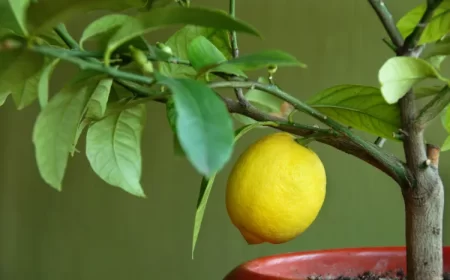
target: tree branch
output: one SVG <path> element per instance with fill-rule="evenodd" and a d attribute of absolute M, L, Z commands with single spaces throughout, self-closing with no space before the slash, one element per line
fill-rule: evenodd
<path fill-rule="evenodd" d="M 402 129 L 409 135 L 404 140 L 404 148 L 407 164 L 410 170 L 415 174 L 415 172 L 426 159 L 425 143 L 423 137 L 423 127 L 416 122 L 416 107 L 414 93 L 412 89 L 407 92 L 407 94 L 399 100 L 400 105 Z M 428 0 L 427 8 L 413 32 L 406 38 L 404 43 L 396 55 L 402 56 L 420 55 L 420 52 L 413 52 L 425 28 L 431 19 L 435 9 L 439 6 L 442 0 Z"/>
<path fill-rule="evenodd" d="M 211 88 L 225 87 L 236 88 L 255 88 L 272 94 L 282 99 L 291 104 L 298 110 L 308 114 L 331 127 L 334 130 L 332 134 L 316 139 L 320 142 L 325 143 L 345 152 L 364 160 L 386 173 L 401 185 L 404 185 L 408 179 L 408 175 L 403 163 L 395 157 L 384 152 L 375 145 L 364 140 L 358 136 L 353 134 L 347 127 L 331 119 L 281 90 L 276 86 L 253 82 L 237 81 L 226 81 L 210 84 Z M 76 57 L 72 56 L 71 51 L 45 46 L 29 46 L 30 50 L 49 56 L 56 57 L 69 62 L 76 64 L 82 69 L 88 69 L 104 73 L 118 80 L 124 80 L 149 85 L 155 83 L 153 78 L 124 71 L 112 67 L 108 67 L 96 61 L 89 61 Z M 306 136 L 315 132 L 319 129 L 295 124 L 288 124 L 285 120 L 265 115 L 260 112 L 250 104 L 243 105 L 239 103 L 240 107 L 234 107 L 234 112 L 243 114 L 257 120 L 278 121 L 276 122 L 285 121 L 280 128 L 284 130 L 299 135 Z M 144 92 L 140 91 L 141 97 Z"/>
<path fill-rule="evenodd" d="M 243 115 L 258 121 L 265 121 L 274 122 L 286 129 L 292 130 L 297 132 L 296 134 L 300 136 L 308 136 L 315 133 L 319 133 L 324 135 L 328 137 L 335 137 L 339 135 L 336 132 L 330 129 L 320 128 L 316 126 L 299 124 L 298 123 L 290 122 L 289 123 L 287 119 L 267 114 L 260 111 L 254 106 L 247 107 L 243 107 L 239 102 L 229 98 L 221 97 L 226 104 L 229 112 L 238 114 Z"/>
<path fill-rule="evenodd" d="M 400 33 L 397 27 L 393 17 L 383 0 L 368 0 L 381 22 L 389 36 L 392 42 L 388 42 L 387 40 L 383 40 L 395 53 L 403 44 L 403 38 Z M 376 145 L 381 148 L 387 140 L 381 137 L 378 137 L 375 142 L 375 146 Z"/>
<path fill-rule="evenodd" d="M 372 165 L 388 175 L 400 184 L 405 184 L 406 177 L 404 164 L 393 155 L 386 153 L 382 153 L 383 160 L 380 160 L 378 156 L 375 156 L 367 151 L 365 148 L 358 144 L 353 142 L 345 136 L 335 134 L 332 130 L 326 130 L 300 125 L 287 123 L 285 119 L 265 114 L 251 108 L 243 108 L 240 103 L 234 100 L 227 98 L 223 98 L 230 112 L 244 115 L 258 121 L 271 121 L 280 124 L 275 128 L 300 136 L 308 136 L 316 132 L 321 132 L 325 135 L 315 140 L 319 142 L 333 147 L 346 153 L 354 156 Z M 396 168 L 392 168 L 387 166 L 382 162 L 391 162 Z M 375 148 L 377 147 L 371 143 L 367 143 L 367 145 L 371 145 Z"/>
<path fill-rule="evenodd" d="M 230 36 L 231 45 L 232 49 L 232 54 L 233 58 L 237 58 L 239 55 L 239 51 L 236 31 L 231 31 Z M 248 107 L 251 105 L 247 100 L 244 95 L 243 90 L 242 88 L 234 88 L 235 94 L 238 100 L 244 107 Z M 236 0 L 229 0 L 229 12 L 231 17 L 235 18 L 236 14 Z"/>
<path fill-rule="evenodd" d="M 423 107 L 418 116 L 416 120 L 418 126 L 423 128 L 432 120 L 440 114 L 450 102 L 450 86 L 445 86 L 432 100 Z"/>
<path fill-rule="evenodd" d="M 29 46 L 30 50 L 45 55 L 58 58 L 72 63 L 78 66 L 82 69 L 87 69 L 96 71 L 110 75 L 112 77 L 119 79 L 123 79 L 139 83 L 148 84 L 152 84 L 155 80 L 152 78 L 120 70 L 112 67 L 108 67 L 100 63 L 89 61 L 84 60 L 80 58 L 72 56 L 70 50 L 59 49 L 42 45 L 40 46 Z"/>
<path fill-rule="evenodd" d="M 308 114 L 334 129 L 339 134 L 329 137 L 319 138 L 317 141 L 330 145 L 340 150 L 353 155 L 371 164 L 384 172 L 390 176 L 402 186 L 406 184 L 408 177 L 404 164 L 394 156 L 388 154 L 380 149 L 374 144 L 366 141 L 354 134 L 345 126 L 331 119 L 288 94 L 278 88 L 278 87 L 255 82 L 239 81 L 222 81 L 209 84 L 210 88 L 255 88 L 264 91 L 284 100 L 294 106 L 294 108 Z M 270 119 L 260 119 L 260 116 L 251 113 L 251 117 L 263 121 L 270 121 Z M 244 108 L 241 114 L 248 115 L 249 111 Z M 299 132 L 290 130 L 290 132 L 300 135 L 301 131 Z"/>
<path fill-rule="evenodd" d="M 78 43 L 69 33 L 66 28 L 64 24 L 61 23 L 56 27 L 54 29 L 57 34 L 64 42 L 68 47 L 75 50 L 79 49 L 79 47 Z"/>
<path fill-rule="evenodd" d="M 404 43 L 398 52 L 401 56 L 412 52 L 419 42 L 420 38 L 432 17 L 435 10 L 442 2 L 444 0 L 427 0 L 427 7 L 423 15 L 413 31 L 405 40 Z"/>
<path fill-rule="evenodd" d="M 287 119 L 267 114 L 262 112 L 252 105 L 248 106 L 244 106 L 238 101 L 225 97 L 221 97 L 226 105 L 229 112 L 239 114 L 250 118 L 257 121 L 265 121 L 277 123 L 276 129 L 294 134 L 300 136 L 306 137 L 317 133 L 321 133 L 321 137 L 316 138 L 316 141 L 333 147 L 358 158 L 368 163 L 377 168 L 392 178 L 401 185 L 406 185 L 408 175 L 404 164 L 397 158 L 393 155 L 389 154 L 378 149 L 376 145 L 366 142 L 362 144 L 353 141 L 346 136 L 339 133 L 331 129 L 320 128 L 316 126 L 306 125 L 290 122 Z M 145 96 L 147 92 L 127 82 L 122 81 L 118 83 L 137 96 Z M 219 82 L 210 84 L 210 88 L 230 87 L 237 82 Z M 166 99 L 163 97 L 151 100 L 161 103 L 165 103 Z M 249 83 L 238 85 L 245 87 L 251 87 Z M 368 152 L 367 146 L 371 147 Z M 378 152 L 373 153 L 374 149 Z M 258 83 L 252 83 L 253 86 Z M 260 85 L 266 86 L 264 83 Z"/>
<path fill-rule="evenodd" d="M 233 32 L 232 30 L 230 38 L 232 50 L 232 56 L 235 58 L 239 56 L 239 51 L 237 39 L 237 34 L 234 30 Z M 229 12 L 231 17 L 235 18 L 236 14 L 236 0 L 229 0 Z"/>
<path fill-rule="evenodd" d="M 392 15 L 385 4 L 383 0 L 368 0 L 381 22 L 389 36 L 396 48 L 400 48 L 403 44 L 403 38 L 400 33 L 397 27 Z"/>

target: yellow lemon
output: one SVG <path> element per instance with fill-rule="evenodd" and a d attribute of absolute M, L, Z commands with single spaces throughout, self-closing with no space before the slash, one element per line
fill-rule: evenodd
<path fill-rule="evenodd" d="M 257 244 L 265 242 L 276 244 L 283 243 L 291 240 L 306 230 L 316 218 L 323 204 L 326 193 L 326 175 L 324 167 L 319 157 L 310 149 L 297 143 L 291 134 L 279 132 L 264 137 L 251 145 L 238 159 L 229 175 L 226 192 L 226 205 L 228 214 L 233 224 L 237 227 L 248 244 Z"/>

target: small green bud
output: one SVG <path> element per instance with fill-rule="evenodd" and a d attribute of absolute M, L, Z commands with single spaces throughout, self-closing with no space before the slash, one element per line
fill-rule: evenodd
<path fill-rule="evenodd" d="M 270 65 L 268 68 L 269 75 L 270 74 L 272 75 L 276 73 L 277 69 L 277 65 Z"/>
<path fill-rule="evenodd" d="M 154 71 L 153 65 L 151 61 L 149 61 L 146 55 L 143 51 L 132 46 L 130 46 L 131 53 L 134 61 L 140 66 L 141 70 L 145 73 L 153 73 Z"/>
<path fill-rule="evenodd" d="M 149 61 L 143 65 L 141 65 L 142 69 L 143 72 L 148 73 L 152 73 L 154 72 L 154 68 L 152 63 L 153 62 Z"/>
<path fill-rule="evenodd" d="M 129 49 L 130 49 L 133 60 L 140 65 L 145 65 L 148 61 L 147 57 L 143 51 L 132 46 L 130 46 Z"/>
<path fill-rule="evenodd" d="M 158 42 L 157 41 L 156 45 L 158 48 L 167 53 L 171 55 L 173 55 L 173 53 L 172 49 L 168 46 L 162 43 Z"/>

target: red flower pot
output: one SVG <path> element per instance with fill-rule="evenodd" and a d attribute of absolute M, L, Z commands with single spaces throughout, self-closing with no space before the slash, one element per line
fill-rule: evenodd
<path fill-rule="evenodd" d="M 406 254 L 405 247 L 376 247 L 372 248 L 355 248 L 324 250 L 283 254 L 259 258 L 245 263 L 237 267 L 226 276 L 223 280 L 305 280 L 309 277 L 319 275 L 323 277 L 329 276 L 338 278 L 340 276 L 354 277 L 367 272 L 377 273 L 396 272 L 400 270 L 406 271 Z M 443 251 L 444 257 L 444 272 L 450 272 L 450 247 L 446 246 Z"/>

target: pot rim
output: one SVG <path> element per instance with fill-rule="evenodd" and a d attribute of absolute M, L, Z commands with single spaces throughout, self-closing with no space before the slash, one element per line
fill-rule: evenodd
<path fill-rule="evenodd" d="M 231 280 L 250 279 L 248 280 L 256 279 L 267 280 L 278 279 L 300 279 L 298 278 L 277 278 L 280 277 L 285 277 L 283 271 L 278 277 L 268 271 L 281 271 L 289 267 L 293 267 L 301 263 L 307 263 L 303 265 L 307 271 L 309 266 L 315 266 L 321 263 L 326 266 L 332 265 L 337 266 L 348 257 L 350 263 L 355 263 L 355 259 L 359 257 L 363 257 L 361 267 L 367 266 L 363 264 L 367 258 L 371 259 L 378 258 L 395 259 L 394 263 L 398 263 L 400 259 L 406 257 L 406 246 L 372 246 L 358 247 L 347 247 L 299 251 L 274 254 L 260 257 L 246 261 L 235 267 L 224 279 Z M 445 269 L 449 270 L 450 264 L 450 246 L 443 246 L 443 253 L 445 257 L 444 264 Z M 336 259 L 337 264 L 333 265 Z"/>

